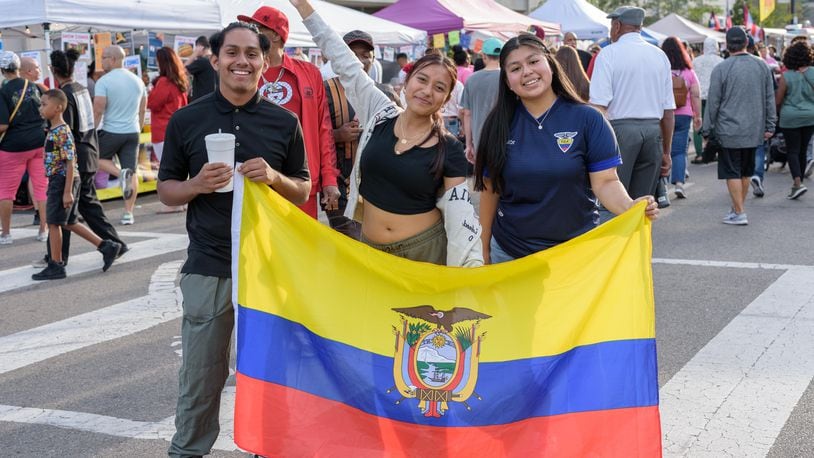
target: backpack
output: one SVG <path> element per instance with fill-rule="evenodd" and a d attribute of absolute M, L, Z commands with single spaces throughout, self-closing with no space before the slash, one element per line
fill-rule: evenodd
<path fill-rule="evenodd" d="M 672 74 L 672 85 L 676 108 L 683 107 L 687 102 L 687 98 L 689 90 L 684 79 L 679 72 L 677 76 Z"/>

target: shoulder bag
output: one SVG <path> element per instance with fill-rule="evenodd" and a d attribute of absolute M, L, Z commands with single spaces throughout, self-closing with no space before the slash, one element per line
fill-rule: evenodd
<path fill-rule="evenodd" d="M 10 127 L 11 123 L 18 111 L 26 95 L 29 82 L 27 79 L 24 79 L 24 86 L 20 96 L 14 109 L 11 114 L 9 119 L 9 123 L 7 128 L 0 136 L 0 142 L 1 144 L 7 132 Z"/>

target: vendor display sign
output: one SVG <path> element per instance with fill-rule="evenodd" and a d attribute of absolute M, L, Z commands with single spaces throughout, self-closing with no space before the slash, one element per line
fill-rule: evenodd
<path fill-rule="evenodd" d="M 101 69 L 102 55 L 104 49 L 112 45 L 112 34 L 109 32 L 103 32 L 94 34 L 94 49 L 95 61 L 97 62 L 97 66 Z"/>
<path fill-rule="evenodd" d="M 140 79 L 142 78 L 141 59 L 139 55 L 131 55 L 124 58 L 123 64 L 124 68 L 132 72 L 137 75 Z"/>
<path fill-rule="evenodd" d="M 196 37 L 181 36 L 177 35 L 174 38 L 174 44 L 173 48 L 182 60 L 191 57 L 194 52 Z"/>
<path fill-rule="evenodd" d="M 147 68 L 150 69 L 158 69 L 158 66 L 156 58 L 156 53 L 159 48 L 163 46 L 163 34 L 151 32 L 149 32 L 148 39 L 148 45 Z"/>
<path fill-rule="evenodd" d="M 134 43 L 133 36 L 132 32 L 129 31 L 125 32 L 115 32 L 115 44 L 123 48 L 125 52 L 125 54 L 129 56 L 134 54 Z M 101 60 L 98 61 L 101 62 Z"/>
<path fill-rule="evenodd" d="M 91 38 L 89 33 L 63 32 L 61 35 L 61 49 L 66 52 L 70 49 L 76 49 L 80 55 L 79 59 L 90 62 L 92 58 L 91 53 Z"/>

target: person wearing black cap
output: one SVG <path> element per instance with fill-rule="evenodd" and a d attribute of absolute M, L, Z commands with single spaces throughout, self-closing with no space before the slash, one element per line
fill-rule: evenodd
<path fill-rule="evenodd" d="M 255 24 L 264 35 L 271 41 L 271 48 L 267 58 L 268 69 L 263 73 L 259 84 L 261 95 L 270 101 L 289 110 L 297 115 L 302 125 L 312 183 L 311 194 L 307 202 L 299 207 L 312 217 L 317 219 L 318 205 L 316 193 L 321 193 L 321 203 L 327 211 L 337 209 L 340 195 L 337 185 L 336 153 L 334 144 L 333 131 L 328 110 L 325 91 L 319 69 L 309 62 L 289 57 L 285 52 L 285 46 L 289 33 L 289 20 L 283 12 L 270 6 L 260 6 L 251 17 L 239 15 L 238 20 Z"/>
<path fill-rule="evenodd" d="M 362 130 L 355 111 L 348 101 L 339 78 L 336 76 L 325 81 L 326 97 L 333 127 L 336 151 L 336 162 L 339 173 L 337 180 L 339 186 L 340 196 L 337 209 L 331 210 L 325 210 L 331 227 L 358 240 L 360 233 L 360 224 L 344 215 L 347 204 L 348 187 L 358 144 L 358 140 Z M 374 50 L 373 39 L 371 35 L 361 30 L 354 30 L 343 35 L 343 40 L 361 63 L 365 72 L 369 73 L 374 57 Z"/>
<path fill-rule="evenodd" d="M 605 48 L 596 57 L 590 88 L 590 103 L 606 111 L 607 117 L 613 127 L 623 160 L 618 168 L 619 178 L 633 199 L 654 194 L 660 176 L 667 176 L 671 165 L 670 156 L 674 123 L 675 104 L 669 59 L 661 50 L 645 41 L 640 33 L 645 14 L 643 8 L 623 6 L 607 16 L 611 19 L 611 39 L 613 43 Z M 667 202 L 660 202 L 660 206 L 666 206 Z"/>
<path fill-rule="evenodd" d="M 744 206 L 755 166 L 755 151 L 758 146 L 773 135 L 777 119 L 772 76 L 769 67 L 759 58 L 747 53 L 748 36 L 742 27 L 733 27 L 726 32 L 726 45 L 730 56 L 714 68 L 712 72 L 702 130 L 702 135 L 706 138 L 713 132 L 723 148 L 718 163 L 718 178 L 726 181 L 732 204 L 731 208 L 724 218 L 723 223 L 731 225 L 747 225 L 748 221 Z"/>

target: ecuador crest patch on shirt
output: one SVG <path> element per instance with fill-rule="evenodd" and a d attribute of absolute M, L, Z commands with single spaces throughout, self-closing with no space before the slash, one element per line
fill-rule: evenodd
<path fill-rule="evenodd" d="M 557 145 L 563 153 L 569 152 L 568 151 L 574 143 L 573 139 L 579 132 L 557 132 L 553 134 L 557 139 Z"/>

